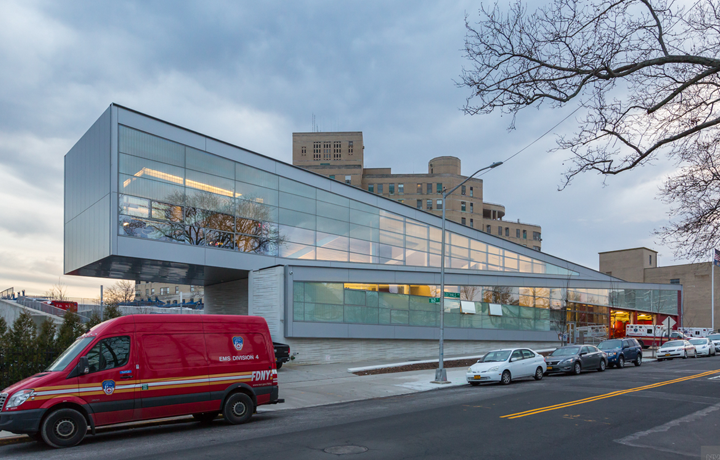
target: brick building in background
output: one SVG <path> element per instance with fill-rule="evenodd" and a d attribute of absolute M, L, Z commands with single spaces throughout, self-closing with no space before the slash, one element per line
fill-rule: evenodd
<path fill-rule="evenodd" d="M 683 286 L 683 308 L 682 323 L 684 327 L 711 327 L 711 262 L 675 265 L 661 267 L 657 267 L 658 252 L 645 247 L 603 252 L 599 253 L 599 272 L 630 282 L 679 284 Z M 717 288 L 715 294 L 715 317 L 717 326 L 720 307 L 720 268 L 715 272 L 715 283 Z"/>
<path fill-rule="evenodd" d="M 364 145 L 362 132 L 310 132 L 306 133 L 293 133 L 293 165 L 298 166 L 330 178 L 383 196 L 407 205 L 440 216 L 442 212 L 442 189 L 452 189 L 467 177 L 461 174 L 461 162 L 459 158 L 448 156 L 437 157 L 429 160 L 427 174 L 393 174 L 390 168 L 364 168 Z M 541 226 L 504 220 L 506 212 L 503 205 L 486 202 L 483 195 L 483 180 L 473 178 L 447 198 L 446 219 L 480 230 L 536 250 L 541 251 Z"/>

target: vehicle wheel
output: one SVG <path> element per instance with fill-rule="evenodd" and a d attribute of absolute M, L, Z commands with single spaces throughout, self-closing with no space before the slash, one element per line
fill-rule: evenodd
<path fill-rule="evenodd" d="M 696 349 L 693 353 L 693 358 L 697 358 L 698 357 Z"/>
<path fill-rule="evenodd" d="M 646 346 L 642 340 L 640 340 L 638 341 L 640 346 L 644 349 L 648 348 L 648 346 Z"/>
<path fill-rule="evenodd" d="M 685 350 L 684 353 L 683 359 L 687 359 L 688 357 L 687 350 Z"/>
<path fill-rule="evenodd" d="M 480 382 L 470 382 L 469 381 L 470 385 L 475 386 L 479 386 L 480 384 Z"/>
<path fill-rule="evenodd" d="M 634 362 L 635 366 L 639 366 L 638 367 L 642 365 L 642 355 L 638 355 L 635 361 Z"/>
<path fill-rule="evenodd" d="M 254 411 L 254 406 L 251 398 L 247 395 L 243 393 L 234 393 L 227 399 L 223 409 L 223 415 L 226 420 L 232 424 L 241 424 L 248 421 Z"/>
<path fill-rule="evenodd" d="M 581 366 L 580 362 L 575 362 L 574 366 L 573 367 L 573 372 L 575 375 L 579 375 L 580 374 L 582 369 Z"/>
<path fill-rule="evenodd" d="M 598 370 L 600 372 L 602 372 L 606 370 L 606 363 L 604 359 L 601 359 L 601 361 Z"/>
<path fill-rule="evenodd" d="M 543 377 L 543 371 L 541 367 L 538 367 L 534 375 L 534 379 L 537 380 L 541 380 Z"/>
<path fill-rule="evenodd" d="M 41 425 L 40 433 L 44 442 L 50 446 L 55 448 L 75 446 L 82 441 L 86 434 L 87 430 L 87 422 L 84 416 L 76 410 L 67 408 L 57 410 L 49 414 L 44 420 Z"/>
<path fill-rule="evenodd" d="M 502 373 L 501 379 L 501 383 L 504 385 L 506 385 L 510 384 L 512 380 L 510 371 L 506 370 Z"/>
<path fill-rule="evenodd" d="M 192 414 L 193 418 L 197 421 L 203 423 L 209 423 L 213 421 L 218 415 L 218 413 L 214 412 L 207 412 L 205 413 L 198 413 Z"/>
<path fill-rule="evenodd" d="M 624 356 L 620 356 L 617 361 L 617 367 L 620 369 L 624 368 L 625 364 L 625 361 Z"/>
<path fill-rule="evenodd" d="M 283 363 L 281 362 L 276 362 L 276 369 L 278 370 L 282 367 Z"/>

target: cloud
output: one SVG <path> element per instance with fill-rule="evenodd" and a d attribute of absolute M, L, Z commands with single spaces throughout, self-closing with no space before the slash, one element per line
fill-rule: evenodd
<path fill-rule="evenodd" d="M 519 115 L 516 130 L 508 131 L 509 116 L 464 116 L 460 110 L 468 93 L 454 84 L 466 62 L 462 56 L 465 11 L 475 12 L 475 2 L 341 2 L 277 3 L 96 1 L 58 2 L 8 0 L 0 3 L 0 190 L 4 210 L 0 225 L 0 278 L 4 285 L 44 290 L 61 276 L 63 156 L 112 101 L 284 161 L 290 161 L 291 132 L 309 131 L 313 113 L 323 130 L 364 131 L 366 167 L 392 167 L 395 172 L 425 172 L 430 158 L 443 155 L 459 156 L 466 174 L 492 162 L 507 158 L 538 138 L 575 108 L 529 110 Z M 544 251 L 595 268 L 598 251 L 652 244 L 651 230 L 665 222 L 665 205 L 655 200 L 659 179 L 674 168 L 665 162 L 606 181 L 587 173 L 564 192 L 557 191 L 568 152 L 547 153 L 554 145 L 554 134 L 573 131 L 574 116 L 510 162 L 483 176 L 486 200 L 506 205 L 508 218 L 543 225 Z M 70 295 L 96 295 L 99 285 L 108 280 L 62 277 L 76 291 Z M 653 246 L 668 256 L 660 262 L 671 262 L 670 251 Z"/>

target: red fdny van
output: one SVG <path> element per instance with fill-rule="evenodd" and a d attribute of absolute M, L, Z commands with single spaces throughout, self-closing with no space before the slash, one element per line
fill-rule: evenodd
<path fill-rule="evenodd" d="M 96 427 L 119 423 L 190 414 L 200 421 L 209 422 L 221 413 L 229 423 L 238 424 L 248 421 L 259 405 L 285 402 L 278 398 L 277 374 L 271 337 L 265 320 L 259 317 L 220 315 L 163 315 L 125 315 L 102 323 L 79 338 L 44 371 L 14 384 L 0 393 L 0 429 L 20 434 L 25 433 L 54 447 L 69 447 L 79 443 L 89 429 L 94 435 Z"/>

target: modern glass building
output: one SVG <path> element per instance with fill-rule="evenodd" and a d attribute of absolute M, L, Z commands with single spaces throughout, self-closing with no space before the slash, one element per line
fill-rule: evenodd
<path fill-rule="evenodd" d="M 400 357 L 430 355 L 438 346 L 441 234 L 439 217 L 351 186 L 113 104 L 65 157 L 65 270 L 66 274 L 205 285 L 206 313 L 249 314 L 265 315 L 275 339 L 290 342 L 304 362 L 368 359 L 368 352 Z M 505 341 L 539 347 L 557 342 L 558 333 L 568 331 L 582 339 L 599 338 L 609 325 L 611 309 L 647 312 L 657 320 L 680 313 L 681 286 L 625 282 L 575 264 L 448 221 L 446 240 L 445 322 L 448 354 L 479 351 Z"/>

